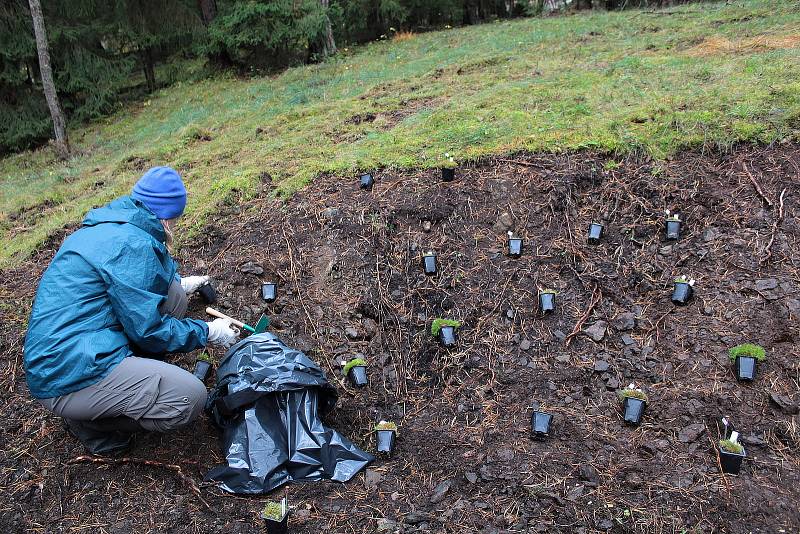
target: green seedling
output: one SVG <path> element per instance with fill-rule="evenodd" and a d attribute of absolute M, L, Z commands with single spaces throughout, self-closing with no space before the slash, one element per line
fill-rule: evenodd
<path fill-rule="evenodd" d="M 205 351 L 203 351 L 196 359 L 198 361 L 202 361 L 210 363 L 208 364 L 213 364 L 214 360 L 212 356 Z"/>
<path fill-rule="evenodd" d="M 556 295 L 559 293 L 555 290 L 551 289 L 545 289 L 540 291 L 540 294 L 551 294 Z"/>
<path fill-rule="evenodd" d="M 434 337 L 438 336 L 442 327 L 449 326 L 458 329 L 461 325 L 460 321 L 449 319 L 437 318 L 433 320 L 430 331 Z"/>
<path fill-rule="evenodd" d="M 679 214 L 677 213 L 671 213 L 670 210 L 665 210 L 666 216 L 666 220 L 671 221 L 680 221 Z"/>
<path fill-rule="evenodd" d="M 361 358 L 353 358 L 344 365 L 343 370 L 343 375 L 347 375 L 352 368 L 358 366 L 362 366 L 366 367 L 367 363 L 365 359 Z"/>
<path fill-rule="evenodd" d="M 445 153 L 444 155 L 444 159 L 440 165 L 441 168 L 456 168 L 457 164 L 453 156 L 452 157 L 449 153 Z"/>
<path fill-rule="evenodd" d="M 393 431 L 397 434 L 398 426 L 393 422 L 386 421 L 382 421 L 375 425 L 375 431 L 379 431 L 388 430 Z"/>
<path fill-rule="evenodd" d="M 743 454 L 744 450 L 743 446 L 739 443 L 730 439 L 720 440 L 719 445 L 721 450 L 731 453 L 736 454 Z"/>
<path fill-rule="evenodd" d="M 619 396 L 622 401 L 626 398 L 632 398 L 639 399 L 646 402 L 648 401 L 648 397 L 641 389 L 630 386 L 624 389 L 619 392 Z"/>
<path fill-rule="evenodd" d="M 268 501 L 261 513 L 261 517 L 266 520 L 274 521 L 278 522 L 282 520 L 286 513 L 286 500 L 285 498 L 279 502 L 273 501 Z"/>
<path fill-rule="evenodd" d="M 758 361 L 762 361 L 766 359 L 766 352 L 764 348 L 755 344 L 746 343 L 746 344 L 737 345 L 729 350 L 729 356 L 732 361 L 735 361 L 737 357 L 748 357 L 753 358 Z"/>
<path fill-rule="evenodd" d="M 686 283 L 692 286 L 695 284 L 695 280 L 688 277 L 684 275 L 680 275 L 674 279 L 675 284 L 676 283 Z"/>

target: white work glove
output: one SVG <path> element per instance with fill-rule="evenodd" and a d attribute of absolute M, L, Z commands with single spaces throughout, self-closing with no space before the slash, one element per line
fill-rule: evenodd
<path fill-rule="evenodd" d="M 180 279 L 181 285 L 187 295 L 190 295 L 197 291 L 199 288 L 210 281 L 210 276 L 188 276 Z"/>
<path fill-rule="evenodd" d="M 227 349 L 239 340 L 240 331 L 233 327 L 230 319 L 218 318 L 211 322 L 207 322 L 208 328 L 208 344 L 220 346 Z"/>

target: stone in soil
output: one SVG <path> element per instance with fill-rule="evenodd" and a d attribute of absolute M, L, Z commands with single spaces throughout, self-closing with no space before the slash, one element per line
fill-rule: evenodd
<path fill-rule="evenodd" d="M 258 276 L 264 273 L 264 269 L 259 265 L 251 261 L 248 261 L 239 267 L 239 270 L 244 273 Z"/>
<path fill-rule="evenodd" d="M 430 498 L 430 503 L 435 504 L 441 502 L 445 497 L 449 491 L 452 485 L 452 481 L 446 480 L 439 483 L 434 490 Z"/>
<path fill-rule="evenodd" d="M 599 360 L 594 363 L 594 367 L 593 368 L 595 372 L 604 372 L 608 370 L 610 366 L 609 362 L 603 360 Z"/>
<path fill-rule="evenodd" d="M 769 279 L 762 279 L 756 280 L 755 285 L 756 290 L 761 291 L 767 291 L 776 289 L 778 287 L 778 283 L 777 279 L 771 278 Z"/>
<path fill-rule="evenodd" d="M 636 325 L 636 315 L 631 312 L 624 312 L 613 319 L 612 326 L 618 331 L 626 331 L 634 329 Z"/>
<path fill-rule="evenodd" d="M 594 341 L 597 342 L 602 341 L 605 336 L 607 327 L 607 323 L 604 321 L 597 321 L 592 325 L 584 330 L 583 332 Z"/>
<path fill-rule="evenodd" d="M 683 443 L 691 443 L 698 439 L 705 431 L 705 425 L 701 423 L 695 423 L 689 425 L 685 427 L 679 432 L 678 437 L 679 441 Z"/>
<path fill-rule="evenodd" d="M 779 407 L 784 413 L 790 414 L 797 414 L 800 410 L 800 408 L 797 403 L 793 402 L 788 396 L 782 395 L 772 392 L 770 395 L 770 401 Z"/>
<path fill-rule="evenodd" d="M 365 486 L 368 491 L 372 491 L 377 489 L 378 484 L 382 481 L 383 475 L 379 472 L 375 470 L 371 469 L 366 469 L 364 479 Z"/>

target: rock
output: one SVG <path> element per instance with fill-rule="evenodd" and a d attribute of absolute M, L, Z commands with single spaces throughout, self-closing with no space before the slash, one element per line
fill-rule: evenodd
<path fill-rule="evenodd" d="M 607 380 L 606 385 L 607 389 L 611 390 L 615 390 L 619 388 L 620 384 L 618 379 L 614 377 L 612 377 Z"/>
<path fill-rule="evenodd" d="M 638 344 L 636 340 L 629 335 L 624 333 L 621 337 L 622 342 L 627 346 L 634 346 L 634 345 L 638 346 Z"/>
<path fill-rule="evenodd" d="M 778 286 L 778 281 L 773 278 L 768 279 L 762 279 L 756 280 L 755 285 L 755 289 L 759 291 L 767 291 L 776 289 Z"/>
<path fill-rule="evenodd" d="M 472 472 L 466 472 L 464 476 L 465 476 L 465 478 L 469 483 L 474 484 L 477 482 L 478 477 L 476 473 Z"/>
<path fill-rule="evenodd" d="M 365 486 L 368 491 L 372 491 L 376 489 L 378 485 L 383 479 L 383 475 L 379 472 L 375 470 L 371 469 L 366 469 L 364 479 Z"/>
<path fill-rule="evenodd" d="M 495 225 L 495 228 L 501 231 L 507 231 L 511 229 L 514 223 L 513 218 L 509 212 L 503 212 L 499 217 Z"/>
<path fill-rule="evenodd" d="M 556 356 L 555 360 L 560 363 L 565 363 L 569 362 L 570 358 L 571 357 L 567 354 L 560 354 Z"/>
<path fill-rule="evenodd" d="M 607 361 L 601 360 L 599 360 L 594 363 L 594 367 L 593 368 L 595 372 L 604 372 L 608 370 L 610 366 L 610 365 Z"/>
<path fill-rule="evenodd" d="M 376 532 L 394 532 L 397 528 L 397 522 L 390 520 L 386 518 L 379 518 L 377 521 Z"/>
<path fill-rule="evenodd" d="M 558 329 L 552 331 L 554 337 L 560 341 L 562 341 L 566 338 L 566 334 L 562 331 Z"/>
<path fill-rule="evenodd" d="M 341 215 L 341 211 L 337 208 L 329 207 L 322 211 L 322 216 L 328 220 L 332 220 L 339 217 Z"/>
<path fill-rule="evenodd" d="M 588 464 L 583 464 L 580 469 L 580 479 L 595 483 L 599 483 L 599 476 L 595 468 Z"/>
<path fill-rule="evenodd" d="M 673 246 L 672 245 L 668 245 L 659 248 L 658 253 L 663 256 L 667 256 L 668 255 L 672 252 L 673 248 Z"/>
<path fill-rule="evenodd" d="M 514 459 L 515 454 L 512 448 L 502 448 L 497 452 L 497 456 L 499 460 L 506 461 L 510 461 Z"/>
<path fill-rule="evenodd" d="M 527 339 L 523 339 L 520 344 L 520 350 L 525 351 L 529 350 L 531 346 L 531 342 Z"/>
<path fill-rule="evenodd" d="M 435 488 L 430 498 L 430 502 L 434 504 L 441 502 L 449 491 L 452 485 L 452 481 L 446 480 L 439 483 Z"/>
<path fill-rule="evenodd" d="M 424 232 L 430 232 L 431 230 L 431 222 L 427 220 L 424 220 L 422 223 L 422 228 Z"/>
<path fill-rule="evenodd" d="M 702 240 L 705 242 L 709 242 L 717 238 L 718 234 L 718 231 L 713 227 L 709 227 L 703 232 L 702 236 Z"/>
<path fill-rule="evenodd" d="M 759 446 L 766 446 L 767 442 L 760 437 L 753 435 L 746 435 L 741 437 L 742 442 L 748 445 Z"/>
<path fill-rule="evenodd" d="M 606 321 L 597 321 L 592 325 L 584 330 L 583 332 L 594 341 L 597 342 L 602 341 L 605 336 L 607 325 Z"/>
<path fill-rule="evenodd" d="M 800 300 L 796 299 L 786 299 L 785 303 L 789 312 L 797 314 L 796 313 L 800 312 Z"/>
<path fill-rule="evenodd" d="M 797 403 L 795 403 L 787 396 L 782 395 L 772 392 L 770 395 L 770 401 L 779 407 L 783 412 L 791 415 L 800 412 L 800 408 Z"/>
<path fill-rule="evenodd" d="M 239 267 L 239 270 L 244 273 L 251 274 L 258 276 L 264 273 L 264 269 L 259 265 L 251 261 L 249 261 Z"/>
<path fill-rule="evenodd" d="M 360 338 L 359 333 L 357 329 L 351 326 L 348 326 L 345 330 L 347 337 L 354 340 Z"/>
<path fill-rule="evenodd" d="M 713 308 L 709 306 L 705 306 L 702 311 L 703 315 L 708 316 L 714 315 L 713 314 Z"/>
<path fill-rule="evenodd" d="M 377 322 L 370 318 L 364 318 L 362 321 L 362 325 L 364 329 L 366 339 L 372 339 L 378 332 L 378 327 Z"/>
<path fill-rule="evenodd" d="M 678 437 L 679 441 L 683 443 L 689 443 L 693 442 L 697 439 L 704 433 L 705 429 L 705 425 L 701 423 L 695 423 L 689 425 L 685 427 L 679 432 Z"/>
<path fill-rule="evenodd" d="M 635 472 L 631 472 L 627 474 L 625 480 L 625 484 L 629 486 L 634 489 L 641 487 L 643 480 L 639 474 Z"/>
<path fill-rule="evenodd" d="M 432 520 L 434 518 L 431 514 L 420 512 L 410 512 L 403 517 L 403 522 L 412 525 L 416 525 L 423 522 Z"/>
<path fill-rule="evenodd" d="M 609 519 L 600 519 L 596 521 L 595 525 L 598 530 L 604 531 L 608 531 L 612 529 L 614 525 L 613 521 Z"/>
<path fill-rule="evenodd" d="M 626 331 L 634 329 L 636 325 L 636 315 L 631 312 L 626 312 L 621 314 L 614 318 L 612 322 L 612 326 L 618 331 Z"/>

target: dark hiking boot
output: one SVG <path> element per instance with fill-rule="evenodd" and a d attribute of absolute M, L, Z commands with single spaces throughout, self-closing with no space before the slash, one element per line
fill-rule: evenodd
<path fill-rule="evenodd" d="M 132 418 L 122 416 L 118 417 L 88 421 L 68 419 L 64 419 L 64 427 L 70 434 L 81 442 L 89 453 L 101 456 L 112 456 L 127 450 L 131 445 L 133 433 L 143 428 Z"/>

